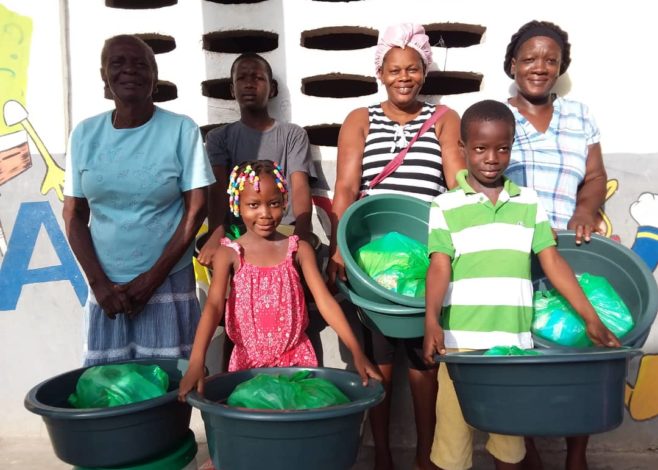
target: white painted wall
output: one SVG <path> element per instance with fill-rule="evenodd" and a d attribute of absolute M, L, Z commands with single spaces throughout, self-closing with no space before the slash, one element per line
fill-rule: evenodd
<path fill-rule="evenodd" d="M 534 18 L 555 21 L 571 34 L 573 64 L 558 86 L 570 98 L 584 101 L 592 108 L 602 131 L 606 163 L 621 183 L 620 194 L 610 204 L 616 231 L 627 246 L 632 243 L 637 224 L 628 216 L 628 205 L 643 191 L 656 192 L 658 147 L 654 138 L 654 112 L 658 103 L 651 81 L 658 75 L 658 63 L 650 57 L 657 44 L 649 3 L 640 1 L 610 2 L 555 0 L 549 5 L 518 0 L 495 2 L 488 0 L 369 0 L 345 3 L 329 3 L 306 0 L 273 0 L 251 5 L 220 5 L 202 0 L 181 0 L 177 6 L 153 10 L 124 11 L 105 8 L 103 0 L 0 0 L 1 5 L 32 18 L 33 29 L 27 103 L 31 122 L 61 166 L 69 132 L 68 115 L 72 124 L 110 108 L 112 103 L 104 99 L 99 71 L 101 47 L 105 38 L 120 33 L 160 33 L 176 37 L 177 49 L 157 56 L 161 79 L 177 83 L 179 98 L 161 106 L 193 117 L 199 125 L 236 120 L 239 116 L 235 102 L 205 98 L 200 94 L 202 80 L 226 77 L 236 55 L 206 53 L 201 48 L 202 34 L 216 30 L 255 29 L 274 31 L 280 35 L 279 49 L 263 55 L 271 62 L 281 91 L 271 105 L 273 115 L 304 125 L 340 123 L 351 109 L 384 99 L 383 92 L 367 97 L 343 99 L 314 98 L 301 94 L 302 77 L 331 72 L 373 75 L 373 49 L 335 52 L 304 49 L 300 45 L 301 31 L 330 26 L 365 26 L 382 30 L 392 22 L 409 21 L 424 23 L 455 22 L 484 25 L 488 29 L 480 45 L 448 51 L 447 70 L 484 73 L 481 92 L 445 97 L 441 101 L 461 112 L 472 102 L 485 98 L 506 99 L 511 83 L 502 69 L 504 51 L 511 35 L 525 22 Z M 0 389 L 0 436 L 43 434 L 41 420 L 22 409 L 23 396 L 31 386 L 55 374 L 77 367 L 81 362 L 81 306 L 68 281 L 27 285 L 14 311 L 0 311 L 0 368 L 5 378 Z M 38 191 L 45 170 L 36 148 L 31 144 L 33 168 L 0 187 L 0 221 L 9 240 L 20 205 L 25 202 L 48 201 L 60 223 L 61 202 L 50 192 L 45 198 Z M 626 422 L 622 433 L 609 438 L 632 449 L 658 446 L 658 420 L 643 423 Z M 41 232 L 30 264 L 31 268 L 58 264 L 46 235 Z M 327 365 L 342 365 L 335 336 L 325 329 L 322 333 Z M 332 188 L 335 147 L 314 148 L 314 157 L 320 160 Z M 400 432 L 411 433 L 406 413 L 409 396 L 402 396 L 396 415 Z M 655 333 L 645 349 L 658 352 L 658 339 Z M 434 47 L 435 58 L 443 65 L 445 51 Z M 626 160 L 643 153 L 641 168 Z"/>

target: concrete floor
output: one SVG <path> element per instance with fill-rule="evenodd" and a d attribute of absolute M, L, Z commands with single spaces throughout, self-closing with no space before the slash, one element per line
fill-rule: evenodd
<path fill-rule="evenodd" d="M 5 470 L 71 470 L 70 466 L 58 460 L 55 456 L 48 438 L 4 438 L 0 440 L 0 469 Z M 641 453 L 605 452 L 593 452 L 589 454 L 590 470 L 653 470 L 658 469 L 658 451 Z M 413 464 L 414 456 L 413 449 L 405 448 L 394 448 L 394 459 L 397 470 L 413 470 Z M 373 448 L 369 446 L 362 446 L 356 463 L 352 470 L 373 470 Z M 564 457 L 563 451 L 541 452 L 545 466 L 545 470 L 561 470 Z M 494 469 L 489 456 L 479 449 L 474 456 L 474 469 Z M 203 464 L 208 462 L 208 456 L 207 445 L 199 439 L 198 432 L 199 450 L 196 461 L 199 470 L 210 470 L 209 466 Z"/>

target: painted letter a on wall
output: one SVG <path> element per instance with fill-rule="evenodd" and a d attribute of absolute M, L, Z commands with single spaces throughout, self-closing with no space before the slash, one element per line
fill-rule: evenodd
<path fill-rule="evenodd" d="M 21 204 L 0 270 L 0 311 L 15 310 L 23 286 L 27 284 L 68 280 L 73 288 L 82 306 L 86 302 L 88 288 L 71 250 L 48 202 L 25 202 Z M 53 266 L 29 269 L 29 264 L 34 252 L 36 242 L 41 226 L 45 229 L 52 246 L 61 264 Z"/>

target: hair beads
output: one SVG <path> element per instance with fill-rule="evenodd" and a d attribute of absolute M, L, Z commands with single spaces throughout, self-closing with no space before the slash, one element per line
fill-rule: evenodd
<path fill-rule="evenodd" d="M 284 207 L 287 202 L 287 183 L 280 167 L 275 163 L 268 160 L 261 161 L 247 162 L 240 165 L 236 165 L 231 172 L 227 192 L 229 196 L 229 209 L 236 217 L 239 216 L 239 208 L 240 194 L 244 189 L 246 182 L 250 183 L 257 192 L 260 192 L 260 174 L 271 174 L 275 181 L 276 186 L 284 196 Z"/>

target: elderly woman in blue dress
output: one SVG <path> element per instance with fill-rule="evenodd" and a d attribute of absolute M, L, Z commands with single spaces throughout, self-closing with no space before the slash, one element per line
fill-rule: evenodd
<path fill-rule="evenodd" d="M 63 215 L 70 244 L 87 277 L 91 290 L 85 309 L 86 325 L 85 366 L 140 357 L 188 357 L 200 315 L 192 264 L 192 242 L 206 215 L 206 187 L 214 181 L 197 125 L 188 117 L 167 111 L 154 105 L 152 96 L 155 90 L 158 76 L 154 54 L 148 45 L 135 36 L 123 35 L 107 39 L 101 54 L 101 76 L 114 101 L 115 109 L 84 120 L 72 131 L 67 158 L 64 208 Z"/>

